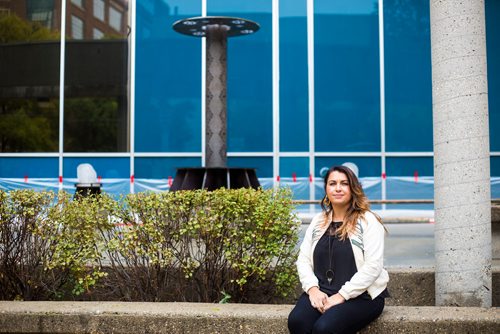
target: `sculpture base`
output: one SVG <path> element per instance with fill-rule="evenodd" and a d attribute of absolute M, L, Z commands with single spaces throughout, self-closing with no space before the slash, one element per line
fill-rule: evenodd
<path fill-rule="evenodd" d="M 171 191 L 182 190 L 190 190 L 201 189 L 214 190 L 220 188 L 227 188 L 231 189 L 242 188 L 252 188 L 257 189 L 260 185 L 254 169 L 250 168 L 208 167 L 197 167 L 193 168 L 178 168 L 177 172 L 171 187 L 170 188 Z"/>
<path fill-rule="evenodd" d="M 79 198 L 91 195 L 97 195 L 101 194 L 102 183 L 78 183 L 76 184 L 75 185 L 76 189 L 74 197 Z"/>

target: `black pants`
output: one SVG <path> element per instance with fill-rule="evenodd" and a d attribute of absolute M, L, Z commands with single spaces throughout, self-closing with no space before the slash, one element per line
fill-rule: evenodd
<path fill-rule="evenodd" d="M 363 328 L 378 317 L 382 313 L 385 303 L 385 299 L 379 296 L 373 300 L 360 297 L 352 299 L 331 308 L 323 314 L 311 306 L 309 296 L 305 293 L 303 293 L 288 318 L 288 327 L 291 334 L 304 334 L 308 333 L 319 334 L 355 333 Z"/>

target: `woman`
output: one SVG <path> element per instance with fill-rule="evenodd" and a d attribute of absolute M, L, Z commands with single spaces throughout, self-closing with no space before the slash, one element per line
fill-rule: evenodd
<path fill-rule="evenodd" d="M 388 296 L 386 287 L 389 280 L 388 273 L 383 267 L 384 240 L 385 230 L 378 216 L 371 212 L 361 185 L 355 174 L 344 165 L 331 167 L 325 177 L 325 196 L 321 204 L 323 212 L 315 216 L 307 230 L 300 248 L 297 265 L 300 280 L 304 291 L 288 318 L 288 328 L 292 334 L 317 333 L 355 333 L 366 326 L 381 314 L 385 303 L 384 298 Z"/>

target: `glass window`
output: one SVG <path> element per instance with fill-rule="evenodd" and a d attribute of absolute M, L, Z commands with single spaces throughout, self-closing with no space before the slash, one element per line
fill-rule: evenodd
<path fill-rule="evenodd" d="M 433 176 L 433 157 L 391 157 L 386 159 L 386 173 L 388 177 L 396 176 L 411 177 L 418 176 Z"/>
<path fill-rule="evenodd" d="M 429 176 L 433 176 L 433 157 L 391 157 L 386 160 L 387 171 L 386 196 L 389 199 L 432 199 L 434 194 L 433 189 L 435 184 Z M 409 210 L 413 209 L 420 210 L 432 210 L 433 204 L 398 204 L 396 205 L 387 205 L 387 209 L 402 210 Z"/>
<path fill-rule="evenodd" d="M 109 23 L 111 27 L 118 31 L 121 31 L 122 23 L 122 15 L 118 10 L 113 7 L 109 7 Z"/>
<path fill-rule="evenodd" d="M 308 102 L 307 29 L 306 8 L 306 1 L 282 0 L 280 3 L 280 18 L 279 22 L 280 26 L 280 88 L 280 151 L 309 151 Z"/>
<path fill-rule="evenodd" d="M 97 20 L 90 19 L 86 21 L 90 26 L 91 36 L 84 36 L 84 41 L 75 41 L 67 40 L 66 45 L 64 124 L 64 152 L 125 152 L 129 150 L 128 136 L 129 126 L 128 99 L 128 44 L 126 32 L 118 33 Z M 113 39 L 101 38 L 112 32 Z M 126 12 L 126 6 L 124 2 L 122 10 Z"/>
<path fill-rule="evenodd" d="M 72 16 L 71 19 L 71 34 L 72 38 L 77 39 L 83 39 L 84 34 L 83 33 L 84 25 L 83 21 L 79 18 L 75 16 Z"/>
<path fill-rule="evenodd" d="M 280 169 L 279 173 L 280 179 L 280 186 L 289 187 L 293 193 L 294 199 L 309 199 L 310 195 L 309 161 L 309 158 L 305 157 L 280 157 Z M 296 208 L 300 210 L 300 207 Z"/>
<path fill-rule="evenodd" d="M 100 39 L 104 38 L 104 33 L 100 30 L 96 28 L 94 28 L 93 31 L 93 38 L 96 39 Z"/>
<path fill-rule="evenodd" d="M 280 157 L 280 167 L 279 176 L 286 178 L 293 178 L 294 176 L 297 178 L 309 178 L 309 158 L 305 157 L 290 158 L 288 157 Z"/>
<path fill-rule="evenodd" d="M 494 156 L 490 158 L 490 172 L 491 176 L 496 176 L 496 177 L 500 176 L 500 156 Z M 498 197 L 497 195 L 497 198 L 500 198 L 500 193 Z M 500 191 L 500 187 L 498 187 L 499 189 Z"/>
<path fill-rule="evenodd" d="M 60 1 L 29 1 L 24 9 L 12 1 L 1 1 L 0 8 L 4 13 L 8 11 L 9 15 L 0 15 L 0 152 L 56 152 L 58 148 L 58 129 L 59 109 L 58 96 L 59 83 L 60 25 L 53 20 L 60 6 Z M 46 13 L 44 21 L 40 19 L 39 13 Z"/>
<path fill-rule="evenodd" d="M 159 1 L 152 4 L 151 0 L 137 0 L 136 74 L 135 137 L 136 138 L 135 149 L 139 152 L 201 152 L 201 39 L 180 34 L 175 32 L 172 27 L 173 23 L 181 19 L 201 15 L 201 0 L 177 1 Z"/>
<path fill-rule="evenodd" d="M 485 0 L 486 26 L 487 58 L 488 88 L 488 104 L 490 131 L 490 151 L 500 151 L 500 1 L 490 0 Z M 494 175 L 492 169 L 492 175 L 500 176 L 500 170 L 497 169 Z"/>
<path fill-rule="evenodd" d="M 78 165 L 85 163 L 91 164 L 95 171 L 96 171 L 97 177 L 106 178 L 128 178 L 130 175 L 130 159 L 128 158 L 92 157 L 74 157 L 69 158 L 64 158 L 63 167 L 64 165 L 64 178 L 77 178 L 77 169 Z"/>
<path fill-rule="evenodd" d="M 315 176 L 324 177 L 329 168 L 335 165 L 341 165 L 344 163 L 349 162 L 355 164 L 358 168 L 359 173 L 358 177 L 380 177 L 382 173 L 381 172 L 381 167 L 380 158 L 372 157 L 366 157 L 368 158 L 360 157 L 318 157 L 315 161 Z"/>
<path fill-rule="evenodd" d="M 177 168 L 190 167 L 201 167 L 201 159 L 195 157 L 173 158 L 146 158 L 143 157 L 139 158 L 135 158 L 135 178 L 153 178 L 162 179 L 175 178 Z"/>
<path fill-rule="evenodd" d="M 346 0 L 315 0 L 314 4 L 315 86 L 315 150 L 325 152 L 380 151 L 380 101 L 379 50 L 377 0 L 356 1 Z"/>
<path fill-rule="evenodd" d="M 224 0 L 210 0 L 207 5 L 208 15 L 236 16 L 257 22 L 260 26 L 260 30 L 251 35 L 232 38 L 228 41 L 227 103 L 228 119 L 227 139 L 228 143 L 228 151 L 238 152 L 259 151 L 272 151 L 272 31 L 272 2 L 267 0 L 244 1 Z"/>
<path fill-rule="evenodd" d="M 58 158 L 43 158 L 39 157 L 33 158 L 18 157 L 14 158 L 8 158 L 0 157 L 0 178 L 52 178 L 56 179 L 58 176 Z"/>
<path fill-rule="evenodd" d="M 432 200 L 434 193 L 434 184 L 430 179 L 410 178 L 396 178 L 387 178 L 386 195 L 386 199 L 419 199 Z M 425 204 L 421 203 L 417 204 L 403 204 L 387 204 L 385 209 L 392 210 L 433 210 L 433 204 Z"/>
<path fill-rule="evenodd" d="M 83 0 L 71 0 L 72 3 L 82 8 L 83 8 Z"/>
<path fill-rule="evenodd" d="M 361 179 L 364 191 L 369 199 L 381 199 L 381 167 L 380 158 L 368 157 L 370 158 L 350 157 L 318 157 L 315 162 L 316 166 L 316 177 L 322 178 L 321 182 L 316 183 L 315 194 L 316 199 L 320 199 L 325 195 L 323 179 L 330 167 L 348 162 L 355 164 L 358 168 L 358 175 Z"/>
<path fill-rule="evenodd" d="M 386 151 L 433 151 L 432 114 L 432 93 L 429 1 L 409 1 L 388 0 L 384 2 L 385 69 L 386 115 Z"/>
<path fill-rule="evenodd" d="M 94 16 L 102 21 L 106 20 L 105 19 L 105 4 L 104 0 L 93 0 L 93 2 Z"/>
<path fill-rule="evenodd" d="M 53 1 L 48 1 L 44 0 L 40 1 L 32 1 L 26 1 L 26 12 L 24 13 L 29 21 L 36 22 L 46 27 L 52 27 L 54 24 L 54 19 L 57 11 L 54 11 L 55 5 Z M 14 6 L 13 11 L 18 14 L 22 7 L 23 6 Z M 9 2 L 15 2 L 14 0 Z M 2 6 L 0 3 L 0 7 Z"/>
<path fill-rule="evenodd" d="M 228 167 L 243 168 L 256 168 L 256 174 L 258 178 L 262 178 L 273 177 L 273 159 L 269 157 L 228 157 Z"/>

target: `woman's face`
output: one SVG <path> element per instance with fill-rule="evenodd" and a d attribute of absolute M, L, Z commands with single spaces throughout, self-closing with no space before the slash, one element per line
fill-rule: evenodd
<path fill-rule="evenodd" d="M 346 174 L 337 171 L 333 171 L 329 176 L 327 182 L 326 189 L 326 193 L 329 199 L 333 206 L 346 206 L 350 204 L 352 197 L 351 191 L 348 179 Z"/>

